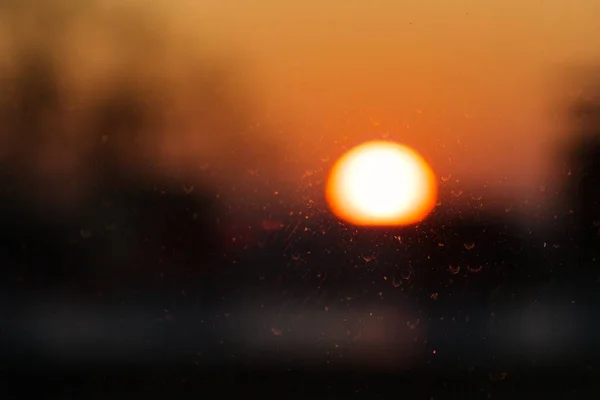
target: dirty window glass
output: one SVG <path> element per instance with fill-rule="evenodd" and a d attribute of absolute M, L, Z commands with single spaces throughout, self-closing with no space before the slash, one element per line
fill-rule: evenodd
<path fill-rule="evenodd" d="M 597 387 L 600 290 L 600 91 L 598 4 L 584 1 L 575 8 L 560 2 L 486 2 L 292 1 L 154 2 L 21 0 L 0 3 L 0 249 L 2 313 L 0 368 L 7 394 L 40 389 L 52 397 L 101 397 L 255 392 L 302 398 L 403 393 L 431 399 L 450 394 L 491 398 L 500 393 L 592 393 Z"/>

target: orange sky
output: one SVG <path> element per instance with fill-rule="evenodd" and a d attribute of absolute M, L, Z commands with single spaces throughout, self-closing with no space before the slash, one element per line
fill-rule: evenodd
<path fill-rule="evenodd" d="M 281 127 L 280 138 L 288 156 L 310 165 L 316 155 L 324 160 L 337 157 L 342 150 L 339 142 L 353 143 L 385 137 L 408 143 L 429 158 L 440 175 L 450 173 L 464 184 L 478 186 L 487 180 L 492 187 L 509 189 L 515 193 L 536 192 L 545 169 L 546 157 L 565 123 L 551 114 L 561 70 L 575 64 L 595 61 L 600 43 L 600 27 L 594 17 L 600 15 L 600 3 L 594 0 L 566 1 L 500 0 L 478 1 L 411 0 L 329 1 L 224 0 L 201 4 L 200 20 L 195 12 L 192 16 L 214 49 L 238 49 L 252 68 L 251 76 L 271 122 Z"/>
<path fill-rule="evenodd" d="M 302 177 L 310 174 L 322 183 L 325 173 L 346 149 L 365 140 L 390 139 L 410 145 L 430 161 L 436 174 L 452 187 L 477 196 L 484 185 L 518 200 L 538 195 L 559 139 L 568 133 L 564 95 L 566 69 L 597 62 L 600 50 L 600 3 L 596 0 L 563 1 L 553 0 L 343 0 L 181 0 L 153 2 L 152 8 L 142 1 L 91 0 L 77 13 L 79 1 L 71 0 L 50 3 L 39 0 L 24 1 L 22 8 L 13 2 L 7 13 L 0 13 L 0 55 L 0 71 L 16 63 L 24 50 L 31 47 L 53 59 L 63 89 L 62 100 L 78 105 L 85 101 L 94 110 L 104 93 L 118 92 L 123 82 L 140 91 L 137 96 L 158 93 L 153 115 L 163 115 L 164 125 L 150 124 L 148 139 L 161 138 L 159 157 L 165 168 L 184 170 L 179 166 L 217 164 L 232 177 L 229 187 L 253 186 L 239 168 L 266 169 L 254 175 L 267 182 L 268 195 L 279 189 L 296 199 L 294 188 L 304 185 Z M 55 147 L 40 151 L 59 161 L 58 177 L 66 176 L 66 170 L 84 175 L 82 152 L 92 148 L 77 123 L 93 128 L 87 120 L 77 121 L 65 114 L 75 148 L 64 147 L 59 139 Z M 204 88 L 203 81 L 211 81 L 208 71 L 221 67 L 225 59 L 225 88 L 219 79 Z M 123 148 L 128 163 L 141 149 Z M 232 103 L 214 104 L 222 90 Z M 277 155 L 257 167 L 256 159 L 266 158 L 265 152 Z M 49 167 L 42 163 L 39 169 L 45 177 Z M 312 190 L 311 201 L 321 191 Z M 237 119 L 230 107 L 241 113 Z"/>

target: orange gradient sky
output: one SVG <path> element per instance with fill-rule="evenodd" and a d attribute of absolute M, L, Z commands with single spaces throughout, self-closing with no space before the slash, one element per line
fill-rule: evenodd
<path fill-rule="evenodd" d="M 565 70 L 600 62 L 600 2 L 593 0 L 451 0 L 286 0 L 168 0 L 152 2 L 111 0 L 61 1 L 25 0 L 0 6 L 0 80 L 14 83 L 24 54 L 34 54 L 52 64 L 65 109 L 97 111 L 122 90 L 133 99 L 151 100 L 143 144 L 120 144 L 119 154 L 126 169 L 155 171 L 145 163 L 161 165 L 160 171 L 172 178 L 177 171 L 220 170 L 227 180 L 212 178 L 222 191 L 232 189 L 237 200 L 256 196 L 260 205 L 276 191 L 294 205 L 303 195 L 316 203 L 330 167 L 345 151 L 361 143 L 380 139 L 403 143 L 423 155 L 439 178 L 441 200 L 448 188 L 478 197 L 482 190 L 539 205 L 535 198 L 548 183 L 548 172 L 561 141 L 571 133 L 565 106 L 577 88 Z M 49 181 L 48 188 L 58 185 L 48 177 L 53 170 L 57 180 L 92 180 L 85 161 L 95 148 L 95 124 L 81 111 L 76 119 L 68 112 L 55 117 L 57 126 L 40 129 L 54 132 L 25 145 L 31 147 L 20 168 Z M 0 158 L 8 154 L 21 143 L 0 128 Z M 6 95 L 0 104 L 7 111 L 18 97 Z M 69 148 L 55 131 L 59 128 L 72 144 Z M 295 190 L 311 186 L 301 197 Z M 177 176 L 174 185 L 192 176 Z M 252 171 L 252 180 L 243 171 Z"/>
<path fill-rule="evenodd" d="M 594 17 L 600 15 L 600 3 L 592 0 L 571 1 L 511 0 L 468 1 L 420 0 L 323 1 L 225 0 L 220 2 L 205 2 L 201 8 L 202 18 L 197 22 L 214 48 L 237 48 L 252 67 L 251 77 L 259 83 L 261 100 L 270 120 L 283 128 L 279 138 L 289 156 L 310 164 L 308 153 L 326 160 L 342 154 L 341 142 L 350 146 L 362 141 L 385 138 L 407 143 L 429 159 L 439 174 L 451 174 L 467 186 L 479 186 L 488 181 L 488 186 L 519 193 L 537 191 L 548 162 L 547 158 L 567 122 L 553 110 L 563 70 L 573 65 L 596 61 L 600 44 L 600 27 Z"/>

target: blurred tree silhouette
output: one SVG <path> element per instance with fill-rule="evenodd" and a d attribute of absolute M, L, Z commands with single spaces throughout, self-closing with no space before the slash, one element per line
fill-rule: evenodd
<path fill-rule="evenodd" d="M 1 81 L 7 83 L 0 94 L 0 122 L 4 152 L 0 164 L 2 170 L 0 260 L 3 266 L 3 284 L 12 289 L 57 287 L 92 296 L 98 291 L 123 293 L 156 289 L 150 297 L 179 296 L 183 289 L 208 301 L 220 287 L 216 284 L 218 259 L 223 251 L 221 223 L 231 216 L 216 198 L 236 183 L 245 184 L 245 172 L 277 162 L 277 150 L 251 119 L 251 104 L 246 101 L 228 75 L 215 73 L 209 57 L 197 48 L 182 48 L 174 33 L 179 27 L 166 24 L 161 32 L 160 12 L 147 14 L 141 5 L 105 10 L 100 1 L 78 6 L 73 2 L 49 3 L 30 1 L 0 5 L 2 20 L 10 21 L 11 34 Z M 36 25 L 40 30 L 29 31 L 18 22 Z M 88 47 L 100 44 L 101 59 Z M 86 61 L 86 54 L 101 65 Z M 114 34 L 98 38 L 98 32 Z"/>
<path fill-rule="evenodd" d="M 568 140 L 567 151 L 565 193 L 568 199 L 569 212 L 572 216 L 567 229 L 572 229 L 572 234 L 580 261 L 585 263 L 597 262 L 600 252 L 600 92 L 596 86 L 598 82 L 592 81 L 591 90 L 583 93 L 575 100 L 569 111 L 573 131 Z"/>

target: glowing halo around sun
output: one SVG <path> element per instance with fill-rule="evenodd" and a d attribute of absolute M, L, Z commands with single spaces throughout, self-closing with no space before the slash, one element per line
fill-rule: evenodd
<path fill-rule="evenodd" d="M 354 225 L 369 226 L 393 226 L 414 224 L 425 218 L 434 207 L 437 201 L 437 187 L 435 175 L 426 161 L 416 152 L 408 147 L 397 143 L 384 141 L 375 141 L 362 144 L 350 150 L 337 161 L 330 173 L 326 189 L 326 199 L 333 213 L 341 219 Z"/>

